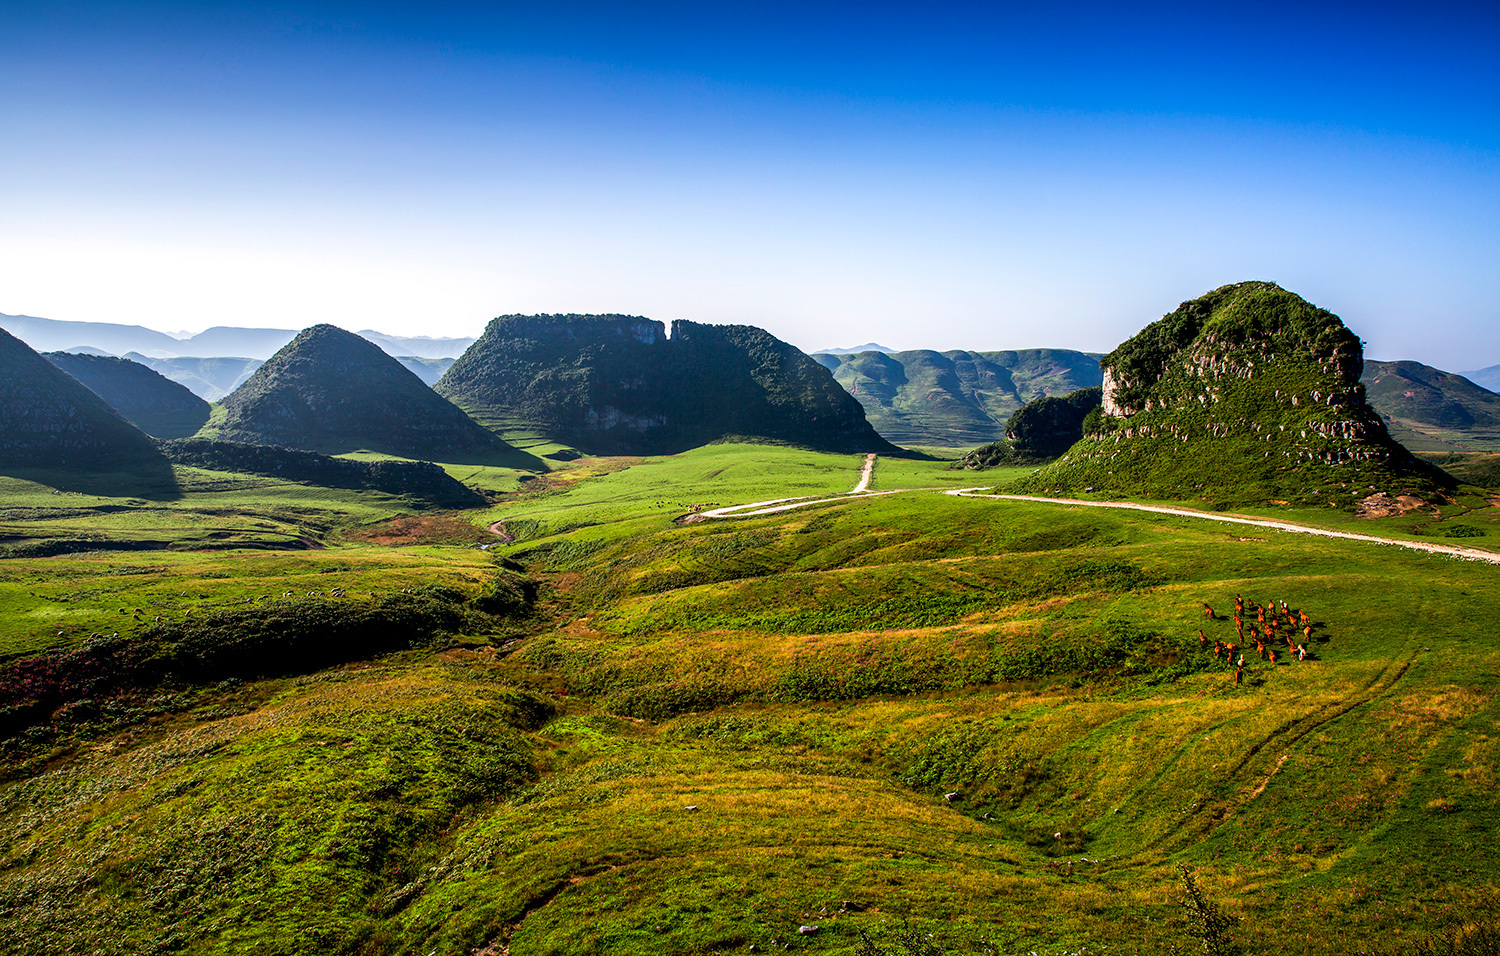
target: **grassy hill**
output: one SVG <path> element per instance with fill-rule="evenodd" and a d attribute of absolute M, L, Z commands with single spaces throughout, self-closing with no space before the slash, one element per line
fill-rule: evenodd
<path fill-rule="evenodd" d="M 1008 416 L 1035 398 L 1060 395 L 1101 384 L 1098 356 L 1069 350 L 1037 349 L 988 352 L 921 350 L 891 353 L 871 351 L 850 355 L 820 353 L 813 358 L 833 371 L 835 379 L 860 401 L 871 423 L 881 435 L 898 444 L 961 448 L 1001 439 Z"/>
<path fill-rule="evenodd" d="M 674 321 L 669 339 L 661 322 L 623 315 L 515 315 L 493 319 L 479 340 L 446 373 L 435 389 L 493 428 L 540 433 L 589 451 L 607 453 L 655 453 L 680 450 L 727 437 L 748 436 L 796 443 L 823 450 L 888 452 L 895 450 L 871 429 L 858 402 L 849 397 L 823 368 L 793 347 L 758 328 Z"/>
<path fill-rule="evenodd" d="M 126 420 L 98 395 L 13 336 L 0 329 L 0 472 L 14 476 L 28 473 L 33 469 L 61 469 L 68 487 L 116 485 L 156 496 L 174 494 L 171 469 L 151 438 Z"/>
<path fill-rule="evenodd" d="M 376 545 L 403 517 L 316 552 L 246 555 L 100 555 L 6 561 L 0 580 L 0 631 L 51 640 L 54 621 L 84 634 L 49 657 L 31 655 L 0 670 L 6 700 L 59 702 L 41 723 L 2 740 L 0 909 L 8 926 L 0 951 L 359 953 L 684 954 L 781 951 L 850 954 L 1203 951 L 1179 899 L 1184 865 L 1245 954 L 1415 953 L 1432 935 L 1493 918 L 1500 802 L 1496 647 L 1486 637 L 1500 599 L 1494 568 L 1428 554 L 1150 515 L 907 492 L 739 521 L 674 523 L 690 503 L 757 500 L 848 489 L 860 457 L 718 444 L 675 457 L 581 463 L 473 518 L 506 528 L 505 559 L 476 551 L 471 542 Z M 1310 660 L 1248 661 L 1243 680 L 1197 638 L 1234 641 L 1233 595 L 1308 610 L 1314 633 Z M 1391 534 L 1469 526 L 1494 543 L 1500 510 L 1466 495 L 1457 510 L 1363 523 Z M 937 463 L 879 461 L 874 491 L 964 481 Z M 111 618 L 119 640 L 88 641 Z"/>
<path fill-rule="evenodd" d="M 1471 451 L 1476 452 L 1500 452 L 1500 396 L 1463 377 L 1412 361 L 1382 362 L 1366 360 L 1361 378 L 1370 405 L 1383 417 L 1392 436 L 1414 451 L 1433 452 Z"/>
<path fill-rule="evenodd" d="M 219 439 L 335 453 L 364 449 L 396 456 L 451 461 L 498 461 L 522 456 L 436 393 L 391 356 L 360 337 L 331 325 L 317 325 L 302 332 L 221 403 L 224 417 L 215 422 Z"/>
<path fill-rule="evenodd" d="M 1085 437 L 1061 459 L 1015 485 L 1020 490 L 1204 500 L 1224 504 L 1281 500 L 1348 508 L 1372 493 L 1431 492 L 1452 483 L 1443 473 L 1420 462 L 1389 436 L 1380 418 L 1365 401 L 1360 341 L 1336 316 L 1269 282 L 1248 282 L 1224 287 L 1187 302 L 1104 357 L 1103 413 L 1085 422 Z"/>
<path fill-rule="evenodd" d="M 195 433 L 209 420 L 210 404 L 186 388 L 149 368 L 128 359 L 53 351 L 44 357 L 95 392 L 126 419 L 148 434 L 161 439 L 183 438 Z"/>

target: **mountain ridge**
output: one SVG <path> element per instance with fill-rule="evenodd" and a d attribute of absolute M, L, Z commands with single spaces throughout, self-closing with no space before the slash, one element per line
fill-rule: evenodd
<path fill-rule="evenodd" d="M 581 448 L 610 453 L 650 453 L 681 449 L 732 436 L 786 441 L 832 451 L 897 451 L 870 426 L 859 403 L 846 393 L 823 367 L 796 348 L 757 327 L 673 321 L 670 336 L 663 323 L 636 315 L 571 315 L 497 316 L 479 339 L 445 374 L 435 389 L 493 428 L 533 429 Z"/>
<path fill-rule="evenodd" d="M 985 352 L 962 350 L 937 351 L 921 349 L 890 353 L 864 352 L 849 357 L 820 352 L 812 358 L 832 371 L 836 380 L 861 403 L 871 424 L 886 438 L 900 444 L 966 447 L 995 441 L 1003 437 L 1008 418 L 1031 400 L 1049 395 L 1057 397 L 1102 384 L 1096 354 L 1059 349 L 1000 350 Z"/>

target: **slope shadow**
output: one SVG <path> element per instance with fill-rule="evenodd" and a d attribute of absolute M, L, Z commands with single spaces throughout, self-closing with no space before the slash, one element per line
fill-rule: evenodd
<path fill-rule="evenodd" d="M 361 453 L 372 453 L 410 460 L 432 461 L 440 464 L 486 466 L 544 473 L 551 470 L 551 466 L 541 457 L 507 444 L 498 447 L 476 448 L 438 452 L 428 456 L 413 455 L 410 451 L 378 447 L 379 443 L 364 442 L 322 443 L 315 449 L 316 453 L 332 456 Z"/>
<path fill-rule="evenodd" d="M 86 494 L 102 497 L 135 498 L 159 502 L 180 500 L 183 495 L 170 462 L 164 458 L 121 467 L 117 470 L 105 470 L 108 466 L 92 470 L 62 467 L 47 468 L 0 465 L 0 475 L 39 484 L 59 491 Z"/>

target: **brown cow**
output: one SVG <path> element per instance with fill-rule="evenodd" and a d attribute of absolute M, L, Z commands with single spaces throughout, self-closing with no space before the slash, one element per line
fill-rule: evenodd
<path fill-rule="evenodd" d="M 1215 613 L 1211 606 L 1205 603 L 1202 606 L 1203 613 L 1205 617 L 1211 620 L 1217 619 Z"/>
<path fill-rule="evenodd" d="M 1203 630 L 1200 627 L 1199 634 L 1200 644 L 1200 648 L 1206 648 L 1208 642 Z"/>
<path fill-rule="evenodd" d="M 1243 683 L 1244 675 L 1243 661 L 1237 668 L 1234 675 L 1235 685 L 1240 687 Z"/>
<path fill-rule="evenodd" d="M 1238 593 L 1235 597 L 1235 610 L 1236 616 L 1242 615 L 1244 610 L 1244 600 Z"/>
<path fill-rule="evenodd" d="M 1270 649 L 1268 652 L 1268 660 L 1272 665 L 1276 664 L 1278 657 L 1275 649 Z"/>
<path fill-rule="evenodd" d="M 1267 652 L 1266 645 L 1257 639 L 1256 643 L 1258 654 L 1263 661 L 1267 658 Z"/>

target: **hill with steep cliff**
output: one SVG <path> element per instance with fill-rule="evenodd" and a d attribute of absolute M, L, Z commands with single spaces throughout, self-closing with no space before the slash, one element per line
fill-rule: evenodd
<path fill-rule="evenodd" d="M 171 470 L 153 440 L 119 414 L 105 400 L 12 335 L 0 329 L 0 463 L 12 469 L 64 469 L 73 474 L 133 471 L 170 483 Z"/>
<path fill-rule="evenodd" d="M 302 331 L 221 403 L 225 416 L 217 425 L 219 439 L 332 453 L 366 450 L 403 457 L 455 461 L 486 461 L 512 452 L 511 448 L 431 389 L 394 358 L 361 337 L 331 325 L 318 325 Z"/>
<path fill-rule="evenodd" d="M 897 443 L 963 447 L 1000 439 L 1010 415 L 1035 398 L 1060 396 L 1101 384 L 1097 355 L 1062 349 L 1033 349 L 989 352 L 916 350 L 891 353 L 870 350 L 851 355 L 820 353 L 813 357 L 832 371 L 836 380 L 860 401 L 872 426 L 883 436 Z"/>
<path fill-rule="evenodd" d="M 838 385 L 828 371 L 796 348 L 755 327 L 674 321 L 669 338 L 661 322 L 625 315 L 511 315 L 493 319 L 479 340 L 444 375 L 435 390 L 494 428 L 531 430 L 594 452 L 651 453 L 679 450 L 729 436 L 771 439 L 829 451 L 895 451 L 867 422 L 862 407 Z"/>
<path fill-rule="evenodd" d="M 1379 415 L 1366 403 L 1361 342 L 1335 315 L 1270 282 L 1247 282 L 1223 287 L 1186 303 L 1103 357 L 1103 408 L 1085 423 L 1085 435 L 1064 457 L 1017 484 L 1022 490 L 1208 500 L 1217 503 L 1290 502 L 1348 507 L 1375 492 L 1432 491 L 1451 482 L 1443 473 L 1420 462 L 1390 437 Z"/>
<path fill-rule="evenodd" d="M 46 358 L 97 394 L 126 419 L 149 435 L 164 439 L 182 438 L 195 434 L 210 417 L 210 404 L 180 384 L 172 381 L 151 369 L 128 359 L 63 352 L 46 353 Z"/>

